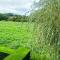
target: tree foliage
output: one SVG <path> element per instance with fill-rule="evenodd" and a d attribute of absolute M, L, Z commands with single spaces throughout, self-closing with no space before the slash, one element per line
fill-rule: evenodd
<path fill-rule="evenodd" d="M 6 21 L 10 21 L 21 22 L 28 22 L 28 18 L 29 20 L 28 16 L 22 15 L 16 15 L 11 13 L 1 14 L 0 12 L 0 21 L 4 21 L 2 20 Z"/>

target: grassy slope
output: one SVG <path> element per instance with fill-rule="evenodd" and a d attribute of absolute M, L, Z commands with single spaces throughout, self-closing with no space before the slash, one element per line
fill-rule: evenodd
<path fill-rule="evenodd" d="M 31 43 L 32 35 L 33 27 L 33 23 L 19 22 L 6 22 L 0 21 L 0 45 L 7 46 L 9 46 L 11 48 L 16 48 L 20 46 L 23 46 L 26 47 L 24 46 L 29 47 L 30 43 Z"/>

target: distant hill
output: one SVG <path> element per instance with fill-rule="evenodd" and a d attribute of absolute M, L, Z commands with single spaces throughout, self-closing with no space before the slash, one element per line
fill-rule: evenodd
<path fill-rule="evenodd" d="M 6 13 L 4 14 L 0 13 L 0 21 L 4 20 L 5 21 L 12 21 L 23 22 L 27 22 L 29 20 L 28 17 L 29 16 L 21 15 L 17 15 L 10 13 Z"/>

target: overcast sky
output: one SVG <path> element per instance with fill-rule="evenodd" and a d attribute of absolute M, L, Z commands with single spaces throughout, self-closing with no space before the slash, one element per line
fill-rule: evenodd
<path fill-rule="evenodd" d="M 31 9 L 31 5 L 32 5 L 34 0 L 0 0 L 0 13 L 11 13 L 22 14 L 23 15 L 24 14 Z"/>

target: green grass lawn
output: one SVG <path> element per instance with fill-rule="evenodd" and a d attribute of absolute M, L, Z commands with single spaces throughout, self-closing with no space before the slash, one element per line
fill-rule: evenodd
<path fill-rule="evenodd" d="M 40 34 L 41 34 L 40 36 L 41 40 L 39 40 L 43 42 L 42 43 L 38 43 L 38 39 L 37 38 L 35 40 L 35 37 L 37 37 L 38 36 L 39 32 L 38 32 L 37 36 L 35 36 L 33 36 L 37 34 L 34 32 L 34 28 L 35 24 L 33 22 L 29 23 L 31 22 L 15 22 L 7 21 L 9 22 L 1 21 L 0 22 L 0 46 L 4 46 L 15 49 L 19 47 L 27 47 L 31 49 L 31 60 L 54 60 L 54 56 L 55 58 L 56 56 L 55 52 L 54 54 L 55 49 L 52 48 L 54 47 L 47 45 L 46 45 L 43 43 L 44 39 L 42 35 L 42 33 L 41 35 L 42 31 L 44 34 L 45 32 L 43 32 L 44 30 L 42 29 L 38 30 L 41 32 Z M 40 25 L 42 27 L 43 26 L 44 29 L 44 26 L 42 25 Z M 39 28 L 38 26 L 37 29 Z M 55 59 L 56 60 L 57 60 L 57 58 Z M 46 29 L 47 29 L 47 28 L 46 27 Z M 34 35 L 34 33 L 35 33 L 35 34 Z M 50 49 L 50 47 L 51 47 L 51 48 Z M 49 52 L 49 50 L 50 50 L 50 51 Z M 50 56 L 50 54 L 51 54 L 51 55 Z"/>
<path fill-rule="evenodd" d="M 32 39 L 33 26 L 34 24 L 33 23 L 23 22 L 8 22 L 0 21 L 0 45 L 5 46 L 7 46 L 11 48 L 16 48 L 20 46 L 26 47 L 30 47 L 30 46 Z"/>

